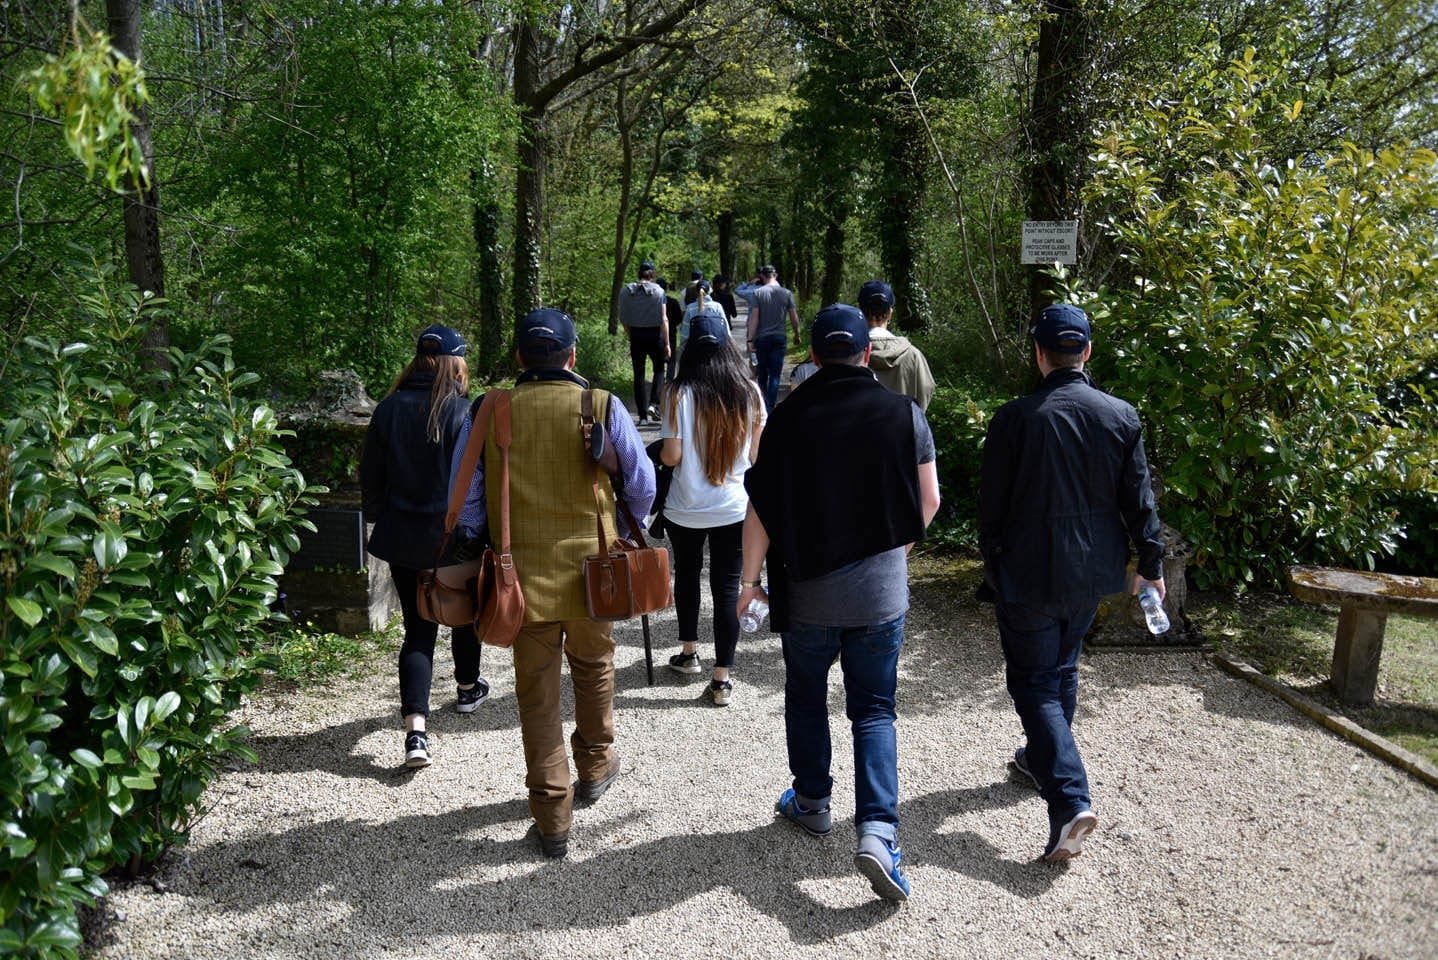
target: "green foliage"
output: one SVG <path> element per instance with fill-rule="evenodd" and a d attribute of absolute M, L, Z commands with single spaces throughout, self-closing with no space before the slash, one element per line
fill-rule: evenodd
<path fill-rule="evenodd" d="M 266 643 L 275 674 L 283 679 L 304 684 L 319 683 L 347 675 L 365 662 L 365 657 L 390 636 L 383 632 L 366 634 L 356 637 L 321 630 L 307 624 L 288 624 L 270 635 Z"/>
<path fill-rule="evenodd" d="M 1290 64 L 1260 59 L 1254 50 L 1225 65 L 1211 45 L 1188 68 L 1152 92 L 1132 115 L 1103 131 L 1087 200 L 1117 252 L 1118 264 L 1103 288 L 1084 291 L 1062 276 L 1069 295 L 1090 308 L 1099 331 L 1093 365 L 1109 389 L 1137 403 L 1146 417 L 1149 451 L 1164 485 L 1161 513 L 1197 547 L 1193 570 L 1200 585 L 1274 579 L 1292 561 L 1364 565 L 1393 551 L 1402 526 L 1387 497 L 1400 491 L 1431 499 L 1438 490 L 1435 399 L 1419 374 L 1438 358 L 1438 339 L 1432 323 L 1438 279 L 1438 244 L 1431 212 L 1438 204 L 1438 170 L 1431 150 L 1392 148 L 1373 153 L 1348 144 L 1329 156 L 1274 157 L 1269 136 L 1302 116 L 1305 89 L 1292 85 Z"/>
<path fill-rule="evenodd" d="M 949 547 L 975 547 L 977 543 L 977 507 L 983 443 L 991 415 L 1009 398 L 996 396 L 988 387 L 959 387 L 940 383 L 925 413 L 936 443 L 936 457 L 942 501 L 940 511 L 926 535 L 926 541 Z"/>
<path fill-rule="evenodd" d="M 417 330 L 435 321 L 455 326 L 477 341 L 470 319 L 475 310 L 472 176 L 497 150 L 506 129 L 506 110 L 485 67 L 474 59 L 487 24 L 472 5 L 401 2 L 379 5 L 337 5 L 319 0 L 283 0 L 254 11 L 255 24 L 243 40 L 234 37 L 221 83 L 244 90 L 244 100 L 211 103 L 194 118 L 201 135 L 155 125 L 159 148 L 182 155 L 182 166 L 169 176 L 168 201 L 196 213 L 197 222 L 176 226 L 190 234 L 172 266 L 194 278 L 186 290 L 198 307 L 181 319 L 178 336 L 199 336 L 218 327 L 234 334 L 237 361 L 267 372 L 282 391 L 304 395 L 319 369 L 355 368 L 378 397 L 412 352 Z M 203 72 L 205 65 L 175 53 L 184 50 L 183 32 L 164 43 L 176 72 Z M 166 105 L 191 106 L 191 90 L 179 85 L 160 91 Z"/>
<path fill-rule="evenodd" d="M 135 112 L 150 100 L 140 66 L 113 48 L 106 33 L 94 32 L 82 37 L 77 30 L 72 38 L 74 46 L 58 55 L 47 55 L 43 63 L 25 75 L 25 87 L 43 114 L 60 119 L 64 140 L 74 157 L 84 165 L 88 179 L 100 172 L 110 190 L 120 192 L 149 181 L 140 146 L 130 127 L 136 119 Z"/>
<path fill-rule="evenodd" d="M 144 367 L 139 346 L 148 311 L 132 288 L 113 292 L 97 282 L 75 300 L 82 339 L 66 343 L 31 337 L 11 345 L 0 390 L 0 491 L 0 569 L 4 596 L 0 621 L 0 953 L 29 957 L 75 957 L 80 941 L 74 910 L 105 891 L 105 870 L 150 859 L 182 838 L 217 767 L 229 757 L 251 755 L 227 715 L 258 679 L 258 659 L 249 653 L 276 593 L 276 578 L 296 545 L 304 482 L 280 452 L 274 412 L 238 395 L 256 376 L 236 373 L 224 338 L 214 338 L 192 352 L 172 351 L 172 373 Z"/>

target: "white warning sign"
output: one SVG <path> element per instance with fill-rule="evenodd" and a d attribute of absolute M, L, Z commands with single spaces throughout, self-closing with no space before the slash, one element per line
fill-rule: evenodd
<path fill-rule="evenodd" d="M 1021 262 L 1025 264 L 1054 263 L 1072 264 L 1076 262 L 1078 227 L 1078 220 L 1055 220 L 1051 221 L 1024 221 L 1022 231 Z"/>

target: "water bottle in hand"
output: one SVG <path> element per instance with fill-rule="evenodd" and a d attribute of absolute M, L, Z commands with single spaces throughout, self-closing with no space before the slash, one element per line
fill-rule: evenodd
<path fill-rule="evenodd" d="M 1143 611 L 1149 632 L 1154 635 L 1160 635 L 1168 631 L 1170 627 L 1170 621 L 1164 609 L 1163 602 L 1154 586 L 1146 583 L 1141 589 L 1138 596 L 1140 605 Z"/>
<path fill-rule="evenodd" d="M 769 605 L 762 599 L 755 597 L 749 603 L 739 618 L 739 623 L 742 631 L 746 633 L 756 633 L 769 613 Z"/>

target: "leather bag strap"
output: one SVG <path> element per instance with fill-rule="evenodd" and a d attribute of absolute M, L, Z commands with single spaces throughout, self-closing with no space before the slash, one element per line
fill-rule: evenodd
<path fill-rule="evenodd" d="M 502 565 L 506 567 L 512 566 L 510 531 L 510 498 L 509 449 L 511 441 L 511 396 L 508 390 L 502 392 L 495 405 L 495 440 L 500 452 L 501 467 L 500 516 L 500 560 Z"/>

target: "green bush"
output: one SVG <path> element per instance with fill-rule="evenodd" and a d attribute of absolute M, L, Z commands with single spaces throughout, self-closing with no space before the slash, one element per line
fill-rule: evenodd
<path fill-rule="evenodd" d="M 85 342 L 58 343 L 32 337 L 11 346 L 0 390 L 3 430 L 0 434 L 0 568 L 4 595 L 0 620 L 0 955 L 74 957 L 81 942 L 74 911 L 106 890 L 101 874 L 118 865 L 138 866 L 181 838 L 200 807 L 203 788 L 226 757 L 250 755 L 227 715 L 258 679 L 259 658 L 251 653 L 276 592 L 276 578 L 295 546 L 305 482 L 280 451 L 274 412 L 238 394 L 255 376 L 235 373 L 224 337 L 208 341 L 193 352 L 171 351 L 172 373 L 145 368 L 139 348 L 145 312 L 132 289 L 111 294 L 98 282 L 95 293 L 78 299 Z"/>
<path fill-rule="evenodd" d="M 1393 148 L 1374 153 L 1348 144 L 1332 156 L 1274 157 L 1267 145 L 1286 124 L 1297 122 L 1307 90 L 1292 86 L 1287 64 L 1262 62 L 1251 48 L 1241 60 L 1224 64 L 1212 46 L 1126 118 L 1102 133 L 1086 198 L 1118 256 L 1104 288 L 1082 291 L 1066 280 L 1068 295 L 1091 309 L 1098 332 L 1093 367 L 1108 387 L 1138 405 L 1146 420 L 1146 442 L 1165 491 L 1160 511 L 1197 549 L 1191 569 L 1200 586 L 1274 579 L 1293 561 L 1369 566 L 1393 551 L 1403 531 L 1393 495 L 1432 499 L 1438 491 L 1438 409 L 1418 374 L 1438 358 L 1438 338 L 1432 320 L 1438 288 L 1438 243 L 1432 211 L 1438 204 L 1435 156 L 1430 150 Z"/>
<path fill-rule="evenodd" d="M 926 535 L 926 542 L 947 547 L 977 547 L 977 507 L 983 443 L 991 414 L 1009 398 L 992 395 L 991 388 L 975 389 L 942 384 L 937 387 L 926 413 L 935 440 L 937 465 L 942 501 L 939 513 Z"/>

